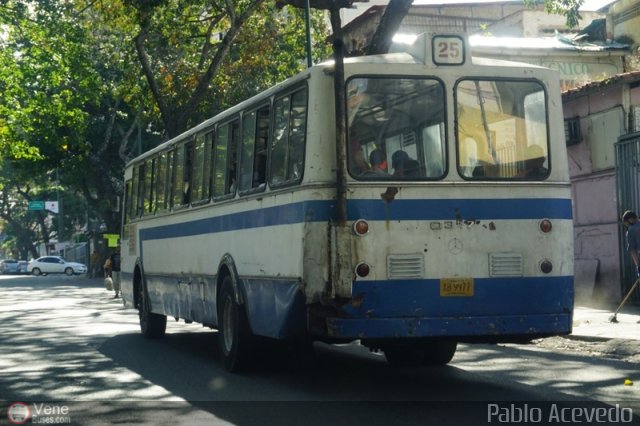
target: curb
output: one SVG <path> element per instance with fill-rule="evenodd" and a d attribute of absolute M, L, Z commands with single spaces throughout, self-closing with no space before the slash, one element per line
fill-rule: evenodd
<path fill-rule="evenodd" d="M 594 343 L 599 342 L 606 342 L 611 340 L 615 340 L 616 338 L 603 337 L 599 336 L 595 336 L 570 334 L 571 335 L 558 336 L 564 338 L 571 340 L 579 341 L 594 342 Z M 620 339 L 623 340 L 635 340 L 633 339 Z"/>

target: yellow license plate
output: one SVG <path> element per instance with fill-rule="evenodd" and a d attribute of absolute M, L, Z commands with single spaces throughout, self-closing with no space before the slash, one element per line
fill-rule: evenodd
<path fill-rule="evenodd" d="M 470 297 L 474 295 L 474 283 L 473 278 L 441 278 L 440 281 L 440 297 Z"/>

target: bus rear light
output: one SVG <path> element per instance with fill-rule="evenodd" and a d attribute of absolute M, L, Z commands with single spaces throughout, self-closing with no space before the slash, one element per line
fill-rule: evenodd
<path fill-rule="evenodd" d="M 539 227 L 540 229 L 543 233 L 547 233 L 551 232 L 552 228 L 552 224 L 550 220 L 546 219 L 544 219 L 539 223 Z"/>
<path fill-rule="evenodd" d="M 363 219 L 359 219 L 353 223 L 353 230 L 356 235 L 361 236 L 362 236 L 368 233 L 369 229 L 369 225 L 367 221 Z"/>
<path fill-rule="evenodd" d="M 553 267 L 552 262 L 546 259 L 540 263 L 540 269 L 543 273 L 547 274 L 551 272 L 553 269 Z"/>
<path fill-rule="evenodd" d="M 369 275 L 370 271 L 370 266 L 365 263 L 361 263 L 356 266 L 356 272 L 357 276 L 363 278 Z"/>

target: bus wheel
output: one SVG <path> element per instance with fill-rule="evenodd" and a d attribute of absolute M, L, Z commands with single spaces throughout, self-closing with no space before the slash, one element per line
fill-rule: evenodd
<path fill-rule="evenodd" d="M 438 341 L 427 344 L 425 347 L 423 365 L 444 365 L 450 362 L 456 352 L 457 346 L 457 342 L 453 341 Z"/>
<path fill-rule="evenodd" d="M 225 368 L 230 372 L 236 372 L 242 369 L 246 364 L 254 342 L 253 336 L 250 329 L 244 308 L 235 301 L 231 276 L 227 276 L 223 279 L 218 306 L 218 324 L 219 334 L 218 339 L 220 352 Z"/>
<path fill-rule="evenodd" d="M 152 339 L 158 339 L 164 337 L 166 330 L 166 323 L 167 319 L 165 315 L 152 313 L 145 283 L 141 283 L 139 287 L 138 307 L 141 332 L 144 337 Z"/>

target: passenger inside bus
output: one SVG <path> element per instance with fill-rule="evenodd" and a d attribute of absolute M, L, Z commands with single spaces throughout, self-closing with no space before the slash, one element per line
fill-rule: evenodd
<path fill-rule="evenodd" d="M 388 177 L 387 168 L 388 168 L 386 155 L 384 151 L 380 149 L 375 149 L 369 154 L 370 169 L 364 173 L 368 176 Z"/>
<path fill-rule="evenodd" d="M 420 168 L 420 163 L 416 160 L 412 159 L 405 151 L 399 150 L 392 155 L 392 167 L 394 170 L 393 176 L 398 177 L 421 177 Z"/>
<path fill-rule="evenodd" d="M 544 165 L 546 159 L 545 150 L 540 146 L 536 144 L 527 147 L 525 154 L 524 169 L 516 175 L 516 177 L 533 178 L 545 177 L 548 173 L 548 169 Z"/>
<path fill-rule="evenodd" d="M 254 165 L 254 169 L 252 186 L 253 188 L 260 187 L 264 186 L 266 181 L 266 154 L 258 154 L 255 159 Z"/>

